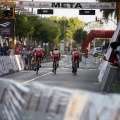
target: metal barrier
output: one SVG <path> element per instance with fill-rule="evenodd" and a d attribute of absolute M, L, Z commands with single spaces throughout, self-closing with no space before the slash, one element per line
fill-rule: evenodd
<path fill-rule="evenodd" d="M 119 69 L 118 67 L 117 72 L 114 84 L 113 92 L 116 93 L 120 93 L 120 67 Z"/>
<path fill-rule="evenodd" d="M 62 88 L 61 87 L 49 86 L 38 83 L 33 82 L 31 83 L 23 84 L 17 83 L 13 81 L 1 78 L 0 81 L 0 120 L 119 120 L 116 118 L 120 118 L 120 95 L 113 94 L 103 95 L 95 93 L 82 90 L 77 90 Z"/>
<path fill-rule="evenodd" d="M 115 80 L 118 67 L 113 66 L 109 64 L 108 65 L 105 72 L 103 77 L 102 80 L 100 87 L 100 92 L 104 93 L 108 93 L 113 92 L 113 85 Z"/>

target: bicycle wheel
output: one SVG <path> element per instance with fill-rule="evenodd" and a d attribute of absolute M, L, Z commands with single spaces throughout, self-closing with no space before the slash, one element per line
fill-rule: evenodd
<path fill-rule="evenodd" d="M 54 74 L 56 74 L 57 65 L 55 60 L 53 67 L 54 67 L 53 70 Z"/>
<path fill-rule="evenodd" d="M 74 67 L 74 75 L 76 75 L 77 71 L 77 62 L 75 62 Z"/>
<path fill-rule="evenodd" d="M 41 56 L 39 59 L 39 68 L 41 68 Z"/>
<path fill-rule="evenodd" d="M 39 59 L 38 57 L 36 69 L 36 74 L 38 74 L 39 68 Z"/>

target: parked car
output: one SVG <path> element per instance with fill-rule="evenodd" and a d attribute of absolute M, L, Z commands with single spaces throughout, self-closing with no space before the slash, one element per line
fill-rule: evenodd
<path fill-rule="evenodd" d="M 97 56 L 102 55 L 102 48 L 100 47 L 94 47 L 96 48 L 92 48 L 90 51 L 90 54 L 94 56 L 95 57 L 99 57 Z"/>

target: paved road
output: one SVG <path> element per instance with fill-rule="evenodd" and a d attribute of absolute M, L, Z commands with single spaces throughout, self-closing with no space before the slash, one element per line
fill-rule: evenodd
<path fill-rule="evenodd" d="M 65 56 L 64 56 L 60 62 L 60 65 L 57 71 L 57 74 L 55 75 L 51 72 L 52 70 L 52 62 L 43 63 L 38 75 L 36 75 L 35 71 L 27 70 L 15 73 L 10 75 L 4 76 L 4 78 L 8 78 L 12 79 L 17 82 L 24 84 L 26 83 L 35 81 L 41 83 L 49 85 L 59 86 L 67 88 L 78 89 L 83 89 L 91 91 L 98 92 L 99 90 L 99 85 L 100 85 L 98 81 L 98 77 L 99 71 L 98 69 L 99 65 L 99 59 L 91 56 L 88 56 L 90 57 L 86 59 L 83 57 L 82 63 L 81 61 L 80 66 L 78 69 L 77 75 L 75 75 L 70 71 L 72 71 L 71 66 L 71 56 L 67 55 Z"/>

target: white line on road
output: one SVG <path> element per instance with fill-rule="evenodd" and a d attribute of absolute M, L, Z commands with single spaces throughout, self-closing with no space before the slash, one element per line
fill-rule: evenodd
<path fill-rule="evenodd" d="M 21 84 L 25 84 L 33 81 L 44 76 L 51 74 L 53 72 L 49 72 L 47 73 L 42 75 L 34 78 L 26 81 Z M 59 69 L 58 68 L 58 70 L 59 70 Z"/>
<path fill-rule="evenodd" d="M 51 81 L 40 81 L 40 83 L 66 83 L 68 82 L 63 82 Z"/>
<path fill-rule="evenodd" d="M 101 83 L 94 83 L 95 85 L 99 85 Z"/>
<path fill-rule="evenodd" d="M 31 82 L 37 79 L 47 75 L 53 73 L 51 72 L 44 74 L 40 76 L 34 78 L 24 82 L 21 84 L 27 84 L 25 83 Z"/>

